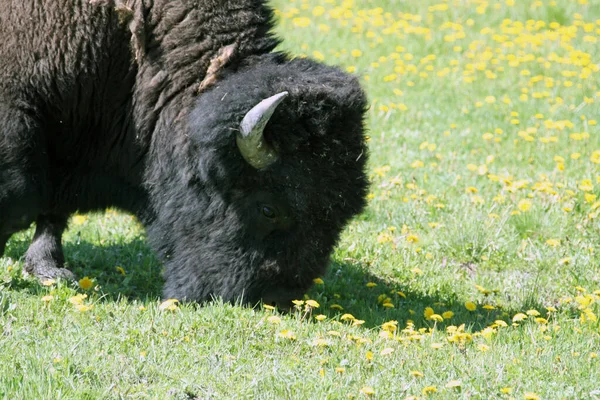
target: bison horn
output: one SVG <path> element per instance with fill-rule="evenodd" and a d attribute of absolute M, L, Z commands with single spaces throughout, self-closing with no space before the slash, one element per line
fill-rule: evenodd
<path fill-rule="evenodd" d="M 236 138 L 237 145 L 242 156 L 251 166 L 257 169 L 261 169 L 267 167 L 277 160 L 278 156 L 275 150 L 265 141 L 263 133 L 264 129 L 276 108 L 288 94 L 288 92 L 282 92 L 263 100 L 251 109 L 244 117 L 240 125 L 240 131 Z"/>

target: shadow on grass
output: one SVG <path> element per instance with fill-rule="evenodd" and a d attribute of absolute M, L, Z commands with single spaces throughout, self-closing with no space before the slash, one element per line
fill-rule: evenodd
<path fill-rule="evenodd" d="M 445 288 L 434 296 L 411 291 L 409 286 L 385 277 L 377 276 L 369 272 L 367 268 L 358 262 L 345 261 L 341 263 L 332 263 L 324 279 L 324 285 L 317 284 L 309 292 L 308 296 L 318 301 L 322 306 L 314 313 L 322 313 L 334 319 L 346 313 L 351 314 L 357 319 L 364 320 L 363 326 L 367 328 L 377 327 L 390 320 L 397 320 L 399 326 L 406 326 L 407 321 L 412 320 L 416 328 L 433 327 L 437 322 L 424 318 L 424 310 L 429 306 L 439 315 L 449 311 L 454 315 L 437 323 L 437 327 L 465 324 L 471 330 L 480 330 L 497 320 L 503 320 L 510 324 L 512 316 L 527 309 L 537 309 L 543 314 L 545 309 L 541 304 L 522 304 L 523 308 L 486 310 L 479 305 L 476 311 L 468 311 L 463 303 L 450 288 Z M 161 297 L 162 284 L 161 265 L 142 237 L 119 244 L 96 245 L 85 241 L 63 243 L 67 266 L 79 277 L 89 276 L 101 289 L 101 301 L 116 301 L 120 299 L 155 301 Z M 31 279 L 15 279 L 9 286 L 13 289 L 38 294 L 43 291 L 40 284 Z M 5 255 L 17 260 L 25 254 L 28 244 L 25 239 L 9 241 Z M 382 305 L 387 297 L 393 308 Z"/>
<path fill-rule="evenodd" d="M 77 278 L 89 277 L 99 286 L 102 294 L 101 301 L 115 301 L 122 298 L 141 300 L 155 300 L 160 298 L 163 281 L 160 263 L 142 237 L 131 241 L 118 244 L 113 243 L 102 245 L 98 245 L 83 241 L 72 242 L 68 241 L 63 243 L 66 267 L 76 274 Z M 14 237 L 8 243 L 4 256 L 17 260 L 22 259 L 29 244 L 29 240 L 21 237 Z M 13 279 L 10 286 L 14 289 L 38 294 L 42 292 L 40 283 L 33 279 Z"/>
<path fill-rule="evenodd" d="M 399 327 L 405 327 L 409 320 L 413 321 L 415 328 L 440 327 L 465 324 L 467 329 L 480 330 L 488 326 L 497 320 L 503 320 L 510 325 L 515 314 L 532 309 L 538 310 L 543 316 L 546 308 L 541 304 L 526 303 L 520 308 L 506 308 L 484 309 L 480 303 L 475 311 L 467 310 L 464 303 L 451 289 L 447 288 L 434 296 L 412 291 L 401 283 L 389 278 L 383 278 L 372 274 L 358 262 L 333 263 L 324 279 L 324 284 L 314 286 L 309 293 L 309 297 L 317 300 L 322 306 L 314 312 L 325 314 L 329 318 L 337 318 L 346 313 L 366 322 L 362 325 L 367 328 L 377 327 L 391 320 L 397 320 Z M 424 313 L 429 306 L 440 316 L 449 311 L 453 315 L 440 322 L 425 318 Z M 386 298 L 394 307 L 383 306 Z M 488 304 L 494 304 L 494 297 L 491 296 Z"/>

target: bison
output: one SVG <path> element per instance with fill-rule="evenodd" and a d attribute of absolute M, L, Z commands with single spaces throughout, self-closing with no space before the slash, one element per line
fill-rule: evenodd
<path fill-rule="evenodd" d="M 274 50 L 280 41 L 273 35 L 273 13 L 263 0 L 53 0 L 0 0 L 0 256 L 10 235 L 35 223 L 35 235 L 24 257 L 24 270 L 40 278 L 74 278 L 64 264 L 61 237 L 71 213 L 117 207 L 136 215 L 146 228 L 148 241 L 164 265 L 164 297 L 201 302 L 219 296 L 225 301 L 264 302 L 284 305 L 303 294 L 325 270 L 338 237 L 349 220 L 363 209 L 368 183 L 365 171 L 367 156 L 364 123 L 367 99 L 356 78 L 336 68 Z"/>

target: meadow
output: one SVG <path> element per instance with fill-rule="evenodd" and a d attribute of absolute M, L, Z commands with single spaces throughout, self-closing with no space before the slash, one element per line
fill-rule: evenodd
<path fill-rule="evenodd" d="M 64 242 L 68 266 L 81 278 L 79 284 L 23 278 L 21 260 L 34 230 L 12 236 L 0 265 L 0 397 L 15 399 L 465 399 L 600 399 L 600 128 L 600 3 L 596 0 L 274 0 L 279 34 L 285 41 L 281 48 L 300 57 L 311 57 L 358 75 L 369 96 L 368 128 L 370 151 L 369 173 L 372 183 L 367 210 L 348 226 L 334 254 L 330 268 L 288 315 L 266 306 L 254 309 L 216 302 L 203 306 L 160 301 L 161 266 L 145 243 L 143 229 L 134 218 L 115 210 L 72 217 Z"/>

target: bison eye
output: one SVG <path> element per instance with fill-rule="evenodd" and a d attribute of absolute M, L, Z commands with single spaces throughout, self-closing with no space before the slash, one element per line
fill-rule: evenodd
<path fill-rule="evenodd" d="M 276 214 L 274 208 L 270 207 L 272 206 L 265 205 L 263 206 L 262 207 L 262 212 L 265 217 L 272 219 L 276 217 Z"/>

